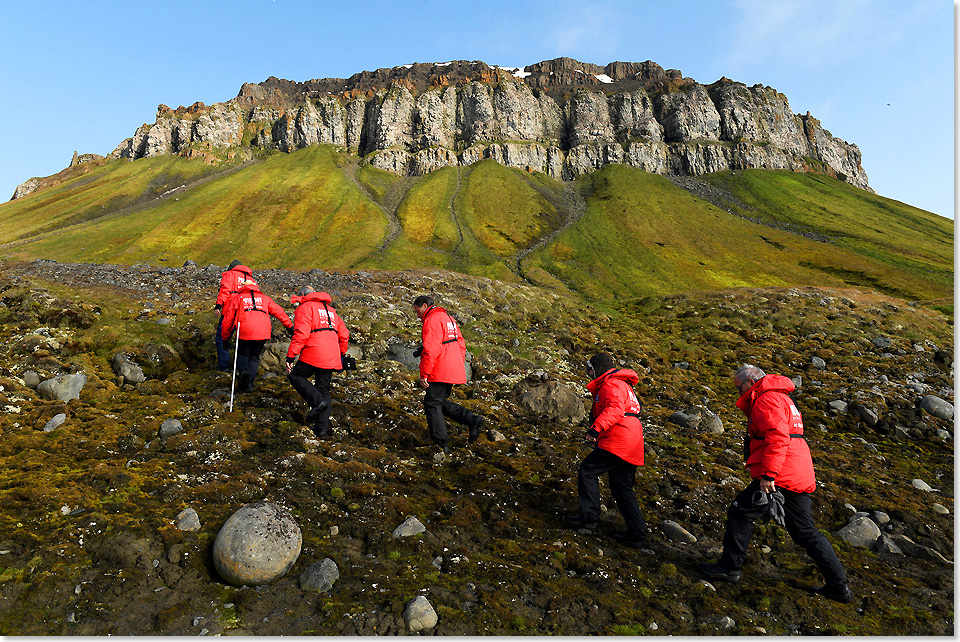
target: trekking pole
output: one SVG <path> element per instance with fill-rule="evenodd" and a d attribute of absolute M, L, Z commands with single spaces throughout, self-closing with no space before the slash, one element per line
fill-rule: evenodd
<path fill-rule="evenodd" d="M 237 360 L 238 355 L 239 337 L 240 322 L 238 318 L 236 329 L 236 342 L 233 366 L 233 371 L 231 384 L 231 388 L 229 408 L 229 412 L 232 412 L 234 393 L 234 388 L 236 376 Z"/>

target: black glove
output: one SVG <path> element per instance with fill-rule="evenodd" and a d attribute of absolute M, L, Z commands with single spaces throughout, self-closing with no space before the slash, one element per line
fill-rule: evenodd
<path fill-rule="evenodd" d="M 289 364 L 293 364 L 296 359 L 296 357 L 287 357 L 286 360 L 286 364 L 291 365 Z"/>
<path fill-rule="evenodd" d="M 350 355 L 346 354 L 343 354 L 341 359 L 342 363 L 342 369 L 346 371 L 347 370 L 357 370 L 356 359 Z"/>
<path fill-rule="evenodd" d="M 598 439 L 600 433 L 599 432 L 596 428 L 591 427 L 587 432 L 587 437 L 595 441 Z"/>
<path fill-rule="evenodd" d="M 219 312 L 222 312 L 223 305 L 221 304 L 215 304 L 214 309 Z"/>
<path fill-rule="evenodd" d="M 423 345 L 421 344 L 413 351 L 413 356 L 418 358 L 421 357 L 423 350 Z"/>
<path fill-rule="evenodd" d="M 291 327 L 287 328 L 286 329 L 287 334 L 291 337 L 294 335 L 294 329 L 291 325 Z"/>

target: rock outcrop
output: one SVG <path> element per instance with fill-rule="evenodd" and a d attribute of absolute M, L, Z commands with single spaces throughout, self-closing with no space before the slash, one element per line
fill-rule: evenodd
<path fill-rule="evenodd" d="M 301 83 L 271 78 L 261 84 L 245 84 L 234 100 L 209 106 L 199 103 L 174 110 L 160 104 L 155 124 L 144 124 L 110 155 L 132 159 L 170 154 L 190 155 L 239 146 L 290 152 L 314 144 L 332 144 L 363 157 L 370 165 L 403 175 L 421 175 L 445 166 L 465 166 L 486 158 L 565 181 L 616 162 L 664 175 L 695 175 L 729 169 L 758 168 L 825 172 L 871 192 L 857 146 L 834 137 L 813 116 L 792 114 L 786 96 L 769 87 L 744 85 L 724 78 L 706 86 L 652 63 L 610 63 L 604 67 L 562 58 L 522 68 L 498 68 L 477 61 L 411 65 L 356 74 L 349 79 L 321 79 Z"/>

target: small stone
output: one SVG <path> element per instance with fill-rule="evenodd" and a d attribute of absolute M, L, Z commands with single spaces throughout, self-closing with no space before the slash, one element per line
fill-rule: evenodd
<path fill-rule="evenodd" d="M 920 408 L 932 416 L 948 421 L 952 421 L 954 416 L 954 406 L 943 399 L 935 395 L 925 395 L 920 402 Z"/>
<path fill-rule="evenodd" d="M 34 371 L 31 370 L 24 372 L 22 377 L 24 382 L 24 384 L 27 388 L 35 390 L 41 382 L 40 376 Z"/>
<path fill-rule="evenodd" d="M 302 537 L 300 529 L 288 510 L 276 504 L 263 501 L 245 505 L 228 518 L 216 536 L 213 548 L 213 559 L 216 570 L 226 582 L 235 586 L 267 584 L 283 577 L 296 561 L 301 551 Z"/>
<path fill-rule="evenodd" d="M 880 524 L 885 524 L 891 521 L 889 515 L 884 512 L 880 511 L 874 511 L 872 514 L 872 518 L 875 523 Z"/>
<path fill-rule="evenodd" d="M 660 628 L 656 622 L 652 622 L 646 627 L 651 631 L 656 631 Z"/>
<path fill-rule="evenodd" d="M 814 355 L 811 359 L 811 364 L 814 368 L 818 369 L 822 369 L 826 368 L 826 362 L 821 358 Z"/>
<path fill-rule="evenodd" d="M 407 627 L 410 632 L 417 632 L 432 629 L 438 623 L 438 617 L 436 612 L 425 596 L 418 596 L 408 603 L 403 613 L 403 617 Z"/>
<path fill-rule="evenodd" d="M 763 545 L 760 547 L 760 551 L 765 554 L 767 554 L 771 553 L 772 549 L 768 546 L 767 545 Z"/>
<path fill-rule="evenodd" d="M 911 481 L 911 485 L 916 488 L 924 491 L 929 492 L 936 491 L 932 487 L 922 480 L 918 479 L 914 479 Z"/>
<path fill-rule="evenodd" d="M 933 503 L 933 510 L 937 513 L 943 515 L 950 514 L 950 511 L 944 506 L 938 503 Z"/>
<path fill-rule="evenodd" d="M 872 520 L 867 517 L 855 517 L 845 526 L 836 532 L 837 535 L 852 545 L 867 548 L 872 548 L 876 543 L 881 534 L 879 527 Z"/>
<path fill-rule="evenodd" d="M 883 534 L 877 541 L 875 549 L 879 553 L 885 553 L 903 555 L 903 551 L 893 540 Z"/>
<path fill-rule="evenodd" d="M 176 434 L 182 431 L 182 425 L 180 421 L 175 419 L 166 419 L 161 425 L 159 431 L 159 436 L 162 438 L 166 438 Z"/>
<path fill-rule="evenodd" d="M 848 409 L 848 403 L 842 400 L 836 400 L 829 402 L 828 407 L 832 410 L 838 413 L 846 413 Z"/>
<path fill-rule="evenodd" d="M 426 531 L 426 527 L 414 516 L 409 516 L 406 520 L 393 531 L 392 535 L 393 539 L 398 539 L 402 537 L 407 537 L 419 534 Z"/>
<path fill-rule="evenodd" d="M 317 592 L 317 593 L 329 591 L 340 577 L 339 570 L 335 562 L 331 558 L 326 558 L 313 564 L 302 573 L 299 579 L 301 589 L 308 592 Z"/>
<path fill-rule="evenodd" d="M 329 533 L 331 536 L 335 536 L 339 534 L 339 527 L 335 525 L 334 525 L 329 528 Z"/>
<path fill-rule="evenodd" d="M 87 381 L 86 375 L 80 373 L 78 374 L 59 375 L 51 379 L 44 381 L 37 386 L 37 392 L 43 399 L 61 401 L 67 401 L 79 399 L 80 393 Z"/>
<path fill-rule="evenodd" d="M 728 616 L 724 616 L 724 617 L 720 619 L 720 625 L 723 629 L 727 629 L 727 630 L 735 628 L 736 624 L 734 620 Z"/>
<path fill-rule="evenodd" d="M 66 414 L 60 413 L 53 417 L 45 424 L 44 428 L 44 432 L 50 432 L 54 430 L 60 426 L 65 422 L 66 418 Z"/>
<path fill-rule="evenodd" d="M 677 523 L 670 520 L 666 520 L 661 524 L 661 528 L 667 538 L 674 542 L 687 543 L 697 543 L 697 538 Z"/>
<path fill-rule="evenodd" d="M 200 529 L 201 525 L 197 511 L 192 508 L 187 508 L 179 513 L 177 517 L 177 528 L 182 531 L 194 532 Z"/>

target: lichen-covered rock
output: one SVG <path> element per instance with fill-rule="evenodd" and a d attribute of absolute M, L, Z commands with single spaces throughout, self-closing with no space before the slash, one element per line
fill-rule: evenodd
<path fill-rule="evenodd" d="M 311 565 L 300 576 L 299 581 L 301 589 L 307 592 L 317 592 L 317 593 L 329 591 L 340 576 L 339 570 L 335 562 L 329 558 L 324 559 Z"/>
<path fill-rule="evenodd" d="M 438 617 L 436 612 L 426 597 L 422 596 L 418 596 L 407 604 L 403 614 L 404 620 L 409 631 L 413 633 L 434 628 L 438 622 Z"/>
<path fill-rule="evenodd" d="M 405 537 L 410 537 L 425 532 L 427 528 L 414 516 L 409 516 L 403 523 L 396 527 L 392 533 L 392 538 L 397 539 Z"/>
<path fill-rule="evenodd" d="M 300 529 L 293 517 L 285 508 L 269 502 L 259 502 L 244 506 L 228 518 L 218 533 L 213 546 L 213 560 L 217 571 L 226 582 L 237 586 L 246 585 L 268 584 L 284 576 L 297 560 L 301 550 L 302 538 Z"/>
<path fill-rule="evenodd" d="M 948 402 L 935 395 L 925 395 L 920 402 L 920 408 L 935 417 L 949 421 L 952 421 L 954 416 L 954 406 Z"/>
<path fill-rule="evenodd" d="M 836 534 L 849 543 L 855 546 L 869 548 L 873 548 L 881 534 L 879 527 L 870 518 L 861 516 L 853 519 L 845 526 L 840 529 Z"/>
<path fill-rule="evenodd" d="M 50 400 L 63 401 L 78 399 L 83 388 L 87 381 L 87 375 L 80 373 L 75 374 L 60 375 L 40 383 L 37 387 L 37 392 L 42 398 Z"/>

